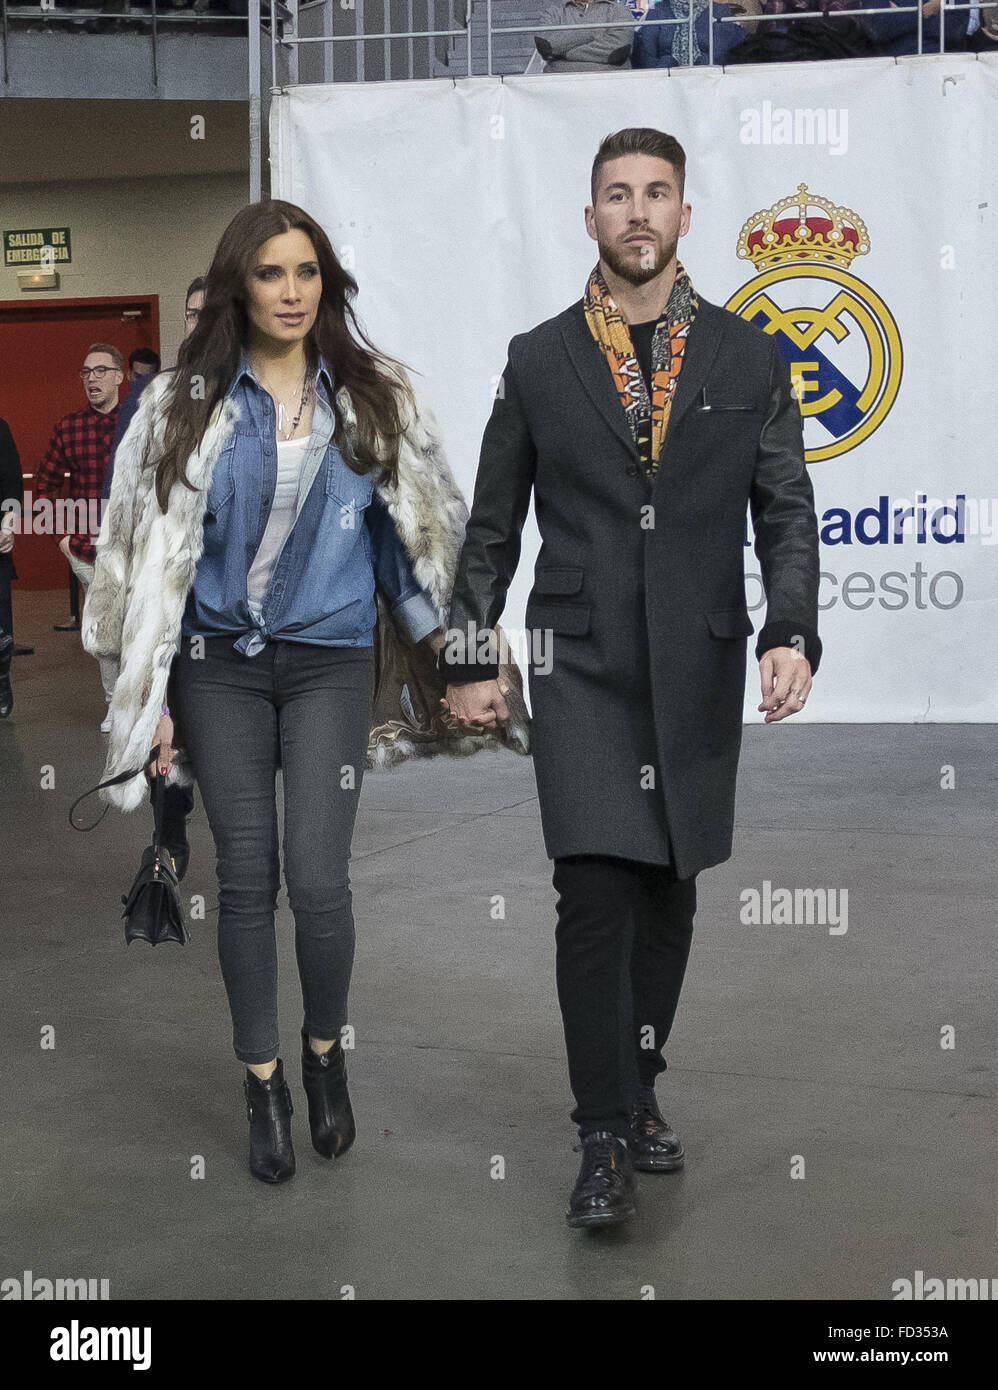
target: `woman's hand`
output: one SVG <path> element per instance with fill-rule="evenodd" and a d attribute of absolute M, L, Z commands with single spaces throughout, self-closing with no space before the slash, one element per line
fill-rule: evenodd
<path fill-rule="evenodd" d="M 172 741 L 174 734 L 174 725 L 172 719 L 169 715 L 163 715 L 158 722 L 154 737 L 154 744 L 160 744 L 158 760 L 149 762 L 145 770 L 147 777 L 150 781 L 154 780 L 157 763 L 164 776 L 178 756 L 172 746 Z"/>

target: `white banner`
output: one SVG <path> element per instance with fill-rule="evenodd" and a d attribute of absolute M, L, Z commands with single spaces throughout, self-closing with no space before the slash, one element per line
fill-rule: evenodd
<path fill-rule="evenodd" d="M 811 700 L 798 721 L 995 721 L 998 717 L 998 565 L 996 171 L 991 145 L 998 125 L 998 62 L 995 57 L 947 56 L 701 69 L 299 87 L 280 93 L 272 109 L 273 195 L 301 205 L 319 221 L 359 283 L 358 315 L 374 342 L 415 369 L 417 388 L 439 417 L 453 470 L 470 501 L 481 438 L 510 337 L 558 313 L 581 296 L 598 251 L 583 227 L 592 161 L 602 137 L 625 126 L 652 126 L 675 135 L 685 148 L 692 223 L 679 254 L 700 294 L 773 332 L 797 382 L 822 541 L 821 634 L 826 652 Z M 502 625 L 520 630 L 538 540 L 532 517 Z M 746 546 L 746 590 L 757 629 L 766 613 L 755 555 Z M 758 680 L 751 660 L 745 719 L 758 723 Z"/>

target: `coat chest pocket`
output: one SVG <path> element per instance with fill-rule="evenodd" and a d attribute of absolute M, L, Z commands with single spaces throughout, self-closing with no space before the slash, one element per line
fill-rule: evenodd
<path fill-rule="evenodd" d="M 583 568 L 574 566 L 541 566 L 536 570 L 534 587 L 528 600 L 525 617 L 527 626 L 551 631 L 557 635 L 582 636 L 589 632 L 591 609 L 589 602 L 571 597 L 581 593 L 583 578 Z"/>
<path fill-rule="evenodd" d="M 344 507 L 352 507 L 358 511 L 367 508 L 371 501 L 373 488 L 373 475 L 369 473 L 361 475 L 356 473 L 348 466 L 338 448 L 331 444 L 327 453 L 326 464 L 326 495 L 336 500 Z"/>
<path fill-rule="evenodd" d="M 700 418 L 708 419 L 714 416 L 727 418 L 733 415 L 752 416 L 761 416 L 764 412 L 765 406 L 748 401 L 732 399 L 724 400 L 708 398 L 706 402 L 701 400 L 697 413 Z"/>

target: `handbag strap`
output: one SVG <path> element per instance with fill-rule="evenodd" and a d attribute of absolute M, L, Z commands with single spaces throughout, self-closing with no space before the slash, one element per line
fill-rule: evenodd
<path fill-rule="evenodd" d="M 98 784 L 76 798 L 69 810 L 69 820 L 72 827 L 79 831 L 89 831 L 96 828 L 107 812 L 109 804 L 105 804 L 100 816 L 89 826 L 80 826 L 73 820 L 73 813 L 78 803 L 101 789 L 125 782 L 137 775 L 142 774 L 148 762 L 158 758 L 161 745 L 157 744 L 150 752 L 146 764 L 123 772 L 113 778 Z M 156 782 L 153 801 L 154 807 L 156 840 L 158 844 L 161 828 L 164 778 L 160 775 L 157 764 L 155 776 Z"/>

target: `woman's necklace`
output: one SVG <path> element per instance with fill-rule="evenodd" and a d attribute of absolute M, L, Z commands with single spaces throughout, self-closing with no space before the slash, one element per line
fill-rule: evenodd
<path fill-rule="evenodd" d="M 296 414 L 288 427 L 285 423 L 286 415 L 290 410 L 290 406 L 286 409 L 283 398 L 277 397 L 277 434 L 287 440 L 293 437 L 301 419 L 306 406 L 311 398 L 311 384 L 308 377 L 308 368 L 306 364 L 302 385 L 291 392 L 291 401 L 298 397 L 300 392 L 301 397 Z"/>

